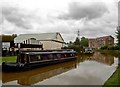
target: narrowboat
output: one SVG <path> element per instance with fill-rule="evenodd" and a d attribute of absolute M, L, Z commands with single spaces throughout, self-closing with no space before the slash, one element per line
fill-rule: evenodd
<path fill-rule="evenodd" d="M 94 52 L 92 48 L 85 48 L 84 53 L 85 54 L 93 54 Z"/>
<path fill-rule="evenodd" d="M 6 62 L 8 63 L 3 62 L 2 65 L 2 71 L 20 71 L 29 70 L 43 66 L 50 65 L 50 64 L 54 64 L 67 61 L 71 60 L 75 60 L 76 58 L 76 52 L 72 50 L 65 50 L 59 51 L 55 50 L 57 51 L 53 50 L 55 51 L 38 51 L 34 52 L 33 50 L 33 52 L 29 51 L 25 51 L 21 52 L 23 51 L 19 52 L 19 53 L 17 57 L 17 61 L 15 63 L 11 62 Z"/>

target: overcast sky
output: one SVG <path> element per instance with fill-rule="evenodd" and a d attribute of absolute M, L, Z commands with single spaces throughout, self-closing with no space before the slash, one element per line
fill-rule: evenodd
<path fill-rule="evenodd" d="M 102 36 L 111 35 L 115 37 L 115 34 L 116 28 L 118 24 L 118 0 L 0 0 L 0 11 L 1 9 L 0 18 L 0 27 L 2 30 L 1 34 L 10 34 L 17 33 L 15 34 L 30 33 L 43 33 L 56 32 L 60 32 L 66 42 L 70 41 L 74 41 L 77 35 L 78 28 L 80 32 L 80 37 L 84 36 L 88 38 L 92 38 Z"/>

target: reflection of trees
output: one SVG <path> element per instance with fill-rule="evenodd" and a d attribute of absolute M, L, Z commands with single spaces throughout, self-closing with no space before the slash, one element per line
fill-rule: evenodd
<path fill-rule="evenodd" d="M 115 50 L 113 51 L 104 51 L 100 52 L 101 54 L 106 55 L 110 55 L 115 57 L 119 57 L 120 53 L 119 51 Z"/>
<path fill-rule="evenodd" d="M 112 65 L 114 62 L 114 56 L 107 54 L 102 54 L 99 52 L 95 52 L 93 56 L 93 58 L 97 61 L 105 64 Z"/>
<path fill-rule="evenodd" d="M 80 62 L 84 62 L 86 60 L 91 60 L 94 61 L 92 60 L 106 64 L 111 65 L 114 63 L 114 56 L 113 55 L 105 54 L 101 54 L 100 52 L 96 52 L 92 55 L 93 54 L 89 55 L 78 55 L 78 64 Z"/>
<path fill-rule="evenodd" d="M 84 55 L 85 54 L 82 54 L 78 55 L 78 60 L 77 61 L 78 63 L 83 62 L 86 60 L 91 60 L 93 56 L 92 54 Z"/>

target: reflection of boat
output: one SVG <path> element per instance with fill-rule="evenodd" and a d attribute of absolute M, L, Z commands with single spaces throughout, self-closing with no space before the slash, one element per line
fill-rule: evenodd
<path fill-rule="evenodd" d="M 46 79 L 57 75 L 70 70 L 74 68 L 76 68 L 76 59 L 75 61 L 71 61 L 58 64 L 44 67 L 38 68 L 30 71 L 18 72 L 3 72 L 2 75 L 2 80 L 3 84 L 11 81 L 17 80 L 17 83 L 21 85 L 29 85 L 37 83 Z"/>
<path fill-rule="evenodd" d="M 51 64 L 53 64 L 66 61 L 72 60 L 76 59 L 75 54 L 76 52 L 72 50 L 64 50 L 60 51 L 56 50 L 57 51 L 45 51 L 29 52 L 20 52 L 20 53 L 17 57 L 17 62 L 15 63 L 2 63 L 2 70 L 5 71 L 17 71 L 28 70 L 39 67 Z"/>

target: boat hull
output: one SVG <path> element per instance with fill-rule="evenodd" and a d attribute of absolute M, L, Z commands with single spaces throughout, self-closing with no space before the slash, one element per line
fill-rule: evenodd
<path fill-rule="evenodd" d="M 49 60 L 36 62 L 29 63 L 25 64 L 19 63 L 2 63 L 2 71 L 5 72 L 9 72 L 22 71 L 31 70 L 32 69 L 41 67 L 54 64 L 60 63 L 68 61 L 76 60 L 78 58 L 74 57 L 68 57 L 70 58 L 57 59 L 53 60 Z"/>

